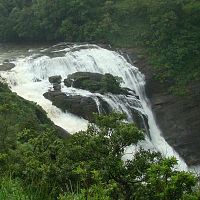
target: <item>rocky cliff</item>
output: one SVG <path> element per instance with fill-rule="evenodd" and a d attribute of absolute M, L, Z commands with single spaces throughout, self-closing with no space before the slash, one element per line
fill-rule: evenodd
<path fill-rule="evenodd" d="M 196 84 L 191 86 L 191 93 L 186 96 L 177 96 L 170 94 L 169 90 L 170 84 L 165 83 L 161 83 L 154 78 L 155 71 L 153 69 L 148 63 L 147 59 L 143 57 L 139 58 L 135 56 L 137 51 L 133 49 L 127 49 L 123 51 L 128 54 L 130 58 L 134 61 L 134 65 L 139 68 L 141 72 L 145 74 L 146 78 L 146 91 L 147 95 L 150 100 L 155 117 L 158 124 L 166 140 L 180 155 L 186 162 L 189 166 L 194 165 L 200 164 L 200 105 L 200 84 Z"/>

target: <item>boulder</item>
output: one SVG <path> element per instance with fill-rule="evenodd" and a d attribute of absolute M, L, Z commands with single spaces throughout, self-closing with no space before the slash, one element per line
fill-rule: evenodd
<path fill-rule="evenodd" d="M 10 63 L 9 60 L 5 60 L 9 62 L 5 62 L 4 60 L 4 63 L 0 65 L 0 71 L 6 71 L 10 70 L 15 67 L 15 64 L 14 63 Z"/>
<path fill-rule="evenodd" d="M 55 128 L 59 137 L 65 139 L 69 138 L 71 135 L 71 134 L 59 126 L 55 125 Z"/>
<path fill-rule="evenodd" d="M 51 92 L 46 92 L 43 96 L 53 102 L 52 103 L 52 104 L 59 108 L 64 112 L 67 111 L 69 112 L 85 119 L 92 122 L 94 120 L 93 113 L 98 113 L 98 109 L 95 101 L 90 97 L 85 97 L 77 95 L 75 96 L 68 96 L 64 93 L 55 91 L 49 91 Z M 106 113 L 108 110 L 109 104 L 108 106 L 106 102 L 102 102 L 100 107 L 102 107 L 102 113 Z M 101 102 L 103 101 L 102 99 Z"/>
<path fill-rule="evenodd" d="M 62 79 L 63 78 L 59 75 L 55 75 L 57 76 L 53 76 L 49 77 L 49 82 L 53 84 L 60 84 Z"/>
<path fill-rule="evenodd" d="M 53 83 L 54 92 L 55 91 L 61 91 L 61 84 L 55 83 Z"/>
<path fill-rule="evenodd" d="M 2 62 L 5 63 L 9 63 L 9 59 L 6 59 Z"/>
<path fill-rule="evenodd" d="M 69 75 L 68 75 L 67 79 L 64 80 L 64 84 L 68 87 L 74 86 L 72 87 L 88 90 L 92 92 L 96 92 L 101 90 L 101 85 L 100 83 L 102 79 L 103 75 L 98 73 L 82 72 L 76 72 L 76 73 Z"/>
<path fill-rule="evenodd" d="M 118 94 L 131 95 L 136 92 L 134 92 L 127 88 L 124 88 L 120 87 L 120 83 L 122 80 L 118 77 L 114 77 L 113 75 L 109 74 L 103 74 L 87 72 L 77 72 L 70 75 L 65 79 L 64 80 L 64 84 L 68 87 L 72 87 L 87 90 L 93 93 L 99 93 L 103 94 L 107 93 Z"/>
<path fill-rule="evenodd" d="M 148 117 L 145 115 L 136 110 L 137 109 L 129 108 L 131 109 L 132 117 L 133 120 L 136 126 L 141 129 L 145 131 L 144 132 L 149 136 L 147 137 L 151 138 L 150 135 L 150 133 L 148 121 Z"/>

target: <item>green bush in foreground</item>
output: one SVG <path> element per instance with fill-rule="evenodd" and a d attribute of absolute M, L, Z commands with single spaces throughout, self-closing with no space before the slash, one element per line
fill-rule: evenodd
<path fill-rule="evenodd" d="M 26 200 L 30 199 L 28 197 L 23 190 L 23 189 L 19 182 L 11 180 L 10 178 L 3 178 L 0 183 L 0 199 L 3 200 Z"/>
<path fill-rule="evenodd" d="M 53 130 L 47 129 L 40 132 L 26 129 L 20 133 L 16 133 L 17 141 L 15 147 L 9 149 L 4 153 L 0 152 L 1 186 L 0 193 L 6 197 L 11 195 L 13 199 L 17 199 L 16 195 L 20 195 L 24 198 L 36 200 L 49 199 L 58 199 L 62 200 L 75 199 L 113 199 L 162 200 L 181 200 L 198 199 L 196 191 L 196 179 L 191 173 L 178 171 L 174 168 L 177 163 L 176 158 L 162 158 L 159 153 L 147 151 L 141 149 L 136 152 L 133 159 L 125 162 L 121 160 L 126 147 L 139 141 L 144 139 L 144 134 L 133 124 L 125 124 L 123 115 L 115 113 L 107 116 L 96 116 L 96 124 L 90 124 L 87 131 L 80 132 L 73 135 L 66 140 L 59 139 Z M 10 179 L 5 177 L 11 177 Z"/>

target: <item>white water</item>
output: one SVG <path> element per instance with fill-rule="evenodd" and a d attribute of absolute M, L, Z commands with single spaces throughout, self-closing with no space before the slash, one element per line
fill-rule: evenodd
<path fill-rule="evenodd" d="M 64 113 L 54 106 L 52 106 L 51 102 L 45 99 L 43 95 L 51 86 L 48 80 L 48 76 L 60 75 L 64 78 L 75 72 L 93 72 L 105 74 L 106 72 L 116 76 L 122 77 L 124 82 L 122 86 L 135 90 L 140 99 L 140 102 L 133 96 L 128 96 L 129 100 L 123 98 L 123 96 L 116 96 L 109 94 L 104 96 L 97 94 L 103 99 L 109 103 L 113 110 L 126 112 L 130 122 L 132 120 L 130 112 L 127 107 L 133 107 L 148 117 L 148 121 L 151 138 L 151 142 L 146 136 L 146 141 L 141 143 L 142 147 L 146 148 L 155 149 L 162 153 L 165 156 L 175 156 L 179 161 L 179 168 L 183 170 L 187 170 L 187 166 L 175 151 L 167 143 L 162 136 L 161 132 L 156 124 L 148 99 L 146 97 L 144 88 L 145 84 L 144 76 L 140 73 L 138 69 L 129 63 L 118 53 L 101 48 L 97 46 L 93 45 L 92 48 L 78 48 L 82 46 L 67 47 L 66 49 L 56 51 L 54 48 L 51 52 L 58 53 L 62 52 L 66 56 L 50 58 L 50 57 L 44 55 L 48 49 L 41 50 L 43 56 L 34 58 L 34 55 L 16 60 L 16 67 L 12 70 L 1 74 L 7 81 L 11 87 L 11 89 L 24 98 L 36 102 L 44 108 L 53 122 L 70 132 L 73 133 L 80 130 L 85 130 L 87 126 L 87 121 L 77 117 L 69 113 Z M 94 95 L 87 91 L 74 89 L 75 88 L 68 88 L 63 86 L 62 91 L 72 95 L 79 94 L 83 96 L 91 96 L 98 103 L 98 99 Z M 127 158 L 130 153 L 135 151 L 135 149 L 139 147 L 132 146 L 127 149 Z"/>

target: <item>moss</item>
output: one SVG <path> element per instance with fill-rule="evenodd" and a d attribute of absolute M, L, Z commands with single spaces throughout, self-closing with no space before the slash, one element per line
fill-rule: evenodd
<path fill-rule="evenodd" d="M 125 89 L 120 87 L 122 80 L 122 79 L 118 77 L 114 77 L 113 75 L 109 74 L 108 73 L 104 75 L 96 73 L 84 72 L 80 72 L 76 73 L 69 75 L 67 79 L 65 79 L 65 85 L 69 87 L 70 86 L 72 85 L 73 87 L 82 89 L 87 90 L 88 90 L 91 92 L 95 92 L 104 94 L 105 93 L 122 94 L 126 94 L 127 92 Z"/>

